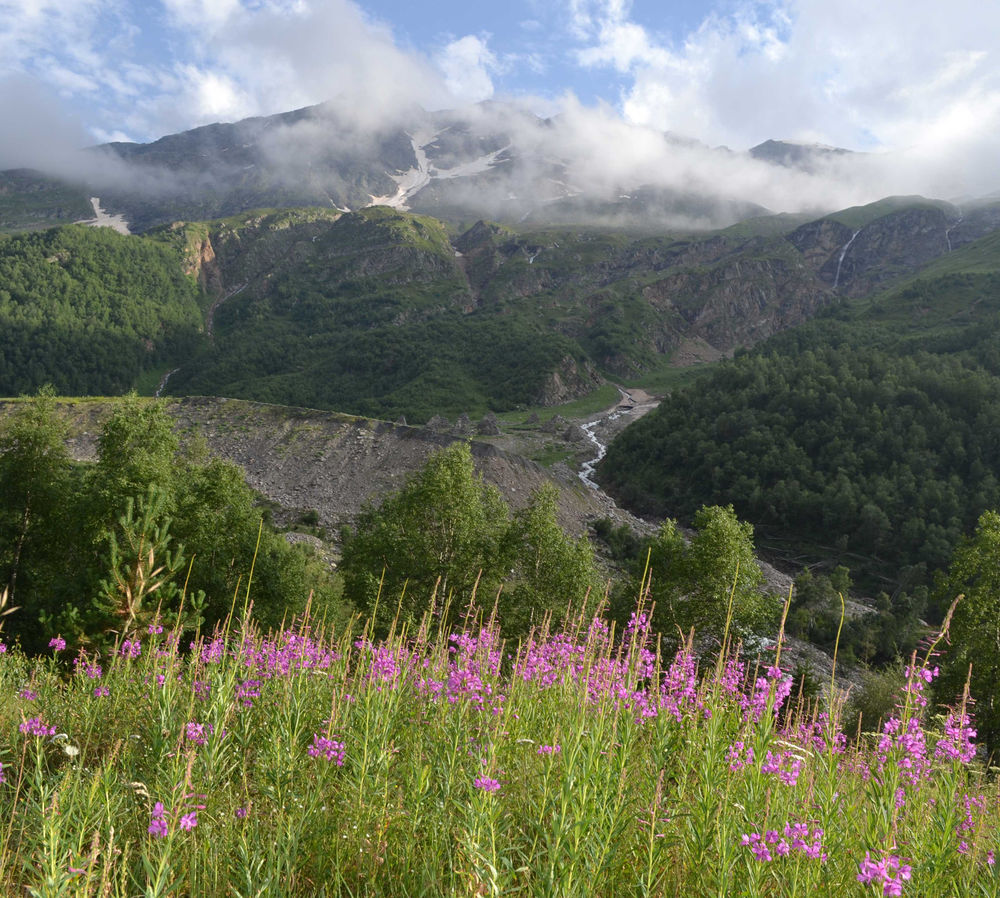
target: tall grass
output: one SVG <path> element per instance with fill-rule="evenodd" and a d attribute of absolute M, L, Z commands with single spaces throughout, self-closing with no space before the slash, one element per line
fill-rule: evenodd
<path fill-rule="evenodd" d="M 700 663 L 689 647 L 662 662 L 642 613 L 619 635 L 601 619 L 571 621 L 558 633 L 543 626 L 518 646 L 502 643 L 495 621 L 471 608 L 457 632 L 442 631 L 428 618 L 420 629 L 373 642 L 363 624 L 336 634 L 306 619 L 277 633 L 259 633 L 251 623 L 186 640 L 154 624 L 104 657 L 71 654 L 56 640 L 48 659 L 30 660 L 11 647 L 0 654 L 0 826 L 0 892 L 32 896 L 501 895 L 701 896 L 996 895 L 997 794 L 971 746 L 968 696 L 952 711 L 927 707 L 923 688 L 934 675 L 933 653 L 913 660 L 896 715 L 878 733 L 849 740 L 838 732 L 838 704 L 821 713 L 789 696 L 791 681 L 774 655 L 750 662 L 732 650 Z"/>

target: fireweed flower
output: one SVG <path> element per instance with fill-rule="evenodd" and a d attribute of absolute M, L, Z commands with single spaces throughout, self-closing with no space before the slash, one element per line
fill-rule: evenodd
<path fill-rule="evenodd" d="M 93 693 L 94 698 L 100 698 L 109 696 L 110 692 L 109 688 L 106 686 L 99 686 L 94 688 Z"/>
<path fill-rule="evenodd" d="M 194 829 L 198 824 L 197 813 L 196 811 L 192 811 L 180 817 L 179 825 L 182 830 L 189 831 Z"/>
<path fill-rule="evenodd" d="M 166 818 L 166 812 L 162 802 L 156 802 L 151 813 L 151 821 L 147 831 L 156 838 L 163 838 L 167 836 L 168 832 L 168 826 Z"/>
<path fill-rule="evenodd" d="M 753 763 L 754 757 L 754 750 L 752 746 L 745 745 L 744 741 L 738 740 L 733 743 L 727 752 L 726 759 L 729 763 L 730 770 L 735 772 Z"/>
<path fill-rule="evenodd" d="M 195 722 L 187 722 L 185 730 L 186 739 L 196 745 L 201 746 L 205 745 L 207 741 L 207 736 L 213 732 L 213 728 L 211 724 L 203 724 Z"/>
<path fill-rule="evenodd" d="M 48 645 L 56 652 L 59 652 L 65 650 L 67 644 L 64 638 L 58 636 L 51 639 Z"/>
<path fill-rule="evenodd" d="M 768 750 L 765 759 L 761 766 L 762 774 L 777 775 L 785 785 L 794 786 L 797 782 L 801 767 L 801 760 L 790 752 L 781 751 L 776 754 Z"/>
<path fill-rule="evenodd" d="M 889 855 L 878 861 L 872 859 L 870 852 L 866 852 L 865 858 L 859 865 L 858 881 L 867 884 L 882 885 L 884 896 L 898 896 L 902 894 L 902 883 L 910 879 L 911 873 L 911 867 L 903 863 L 899 856 Z"/>
<path fill-rule="evenodd" d="M 21 698 L 27 701 L 35 701 L 38 697 L 36 691 L 26 687 L 17 695 Z"/>
<path fill-rule="evenodd" d="M 137 640 L 126 640 L 122 642 L 119 652 L 122 657 L 133 659 L 138 658 L 141 654 L 141 643 Z"/>
<path fill-rule="evenodd" d="M 342 766 L 344 762 L 346 753 L 345 744 L 319 735 L 314 733 L 313 743 L 308 750 L 309 756 L 335 762 L 337 766 Z"/>
<path fill-rule="evenodd" d="M 487 792 L 494 792 L 500 789 L 500 783 L 495 779 L 488 777 L 479 777 L 474 782 L 474 788 Z"/>
<path fill-rule="evenodd" d="M 945 734 L 936 744 L 934 755 L 939 759 L 957 760 L 963 763 L 967 764 L 975 757 L 976 751 L 973 741 L 977 734 L 976 729 L 972 728 L 970 716 L 963 711 L 957 714 L 953 711 L 947 717 L 944 728 Z"/>
<path fill-rule="evenodd" d="M 774 847 L 774 853 L 780 858 L 788 857 L 797 851 L 808 858 L 824 863 L 828 857 L 822 846 L 823 829 L 817 827 L 810 830 L 808 823 L 785 823 L 783 835 L 776 830 L 768 830 L 763 833 L 750 833 L 741 835 L 741 845 L 749 847 L 758 861 L 767 862 L 774 860 L 770 846 Z"/>
<path fill-rule="evenodd" d="M 543 745 L 538 748 L 537 754 L 542 755 L 549 755 L 558 754 L 561 750 L 561 746 L 557 744 L 558 745 Z"/>
<path fill-rule="evenodd" d="M 48 727 L 43 721 L 41 717 L 35 717 L 25 721 L 20 724 L 19 728 L 22 733 L 43 738 L 53 736 L 56 732 L 55 727 Z"/>

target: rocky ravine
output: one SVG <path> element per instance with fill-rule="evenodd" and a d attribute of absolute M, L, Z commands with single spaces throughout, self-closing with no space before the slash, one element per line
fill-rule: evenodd
<path fill-rule="evenodd" d="M 245 471 L 249 484 L 280 509 L 276 513 L 279 522 L 290 522 L 307 510 L 316 509 L 322 525 L 332 532 L 354 519 L 364 504 L 401 487 L 409 475 L 423 466 L 429 455 L 462 437 L 414 427 L 335 413 L 216 398 L 192 397 L 167 402 L 167 411 L 175 418 L 181 439 L 203 438 L 211 454 L 235 462 Z M 512 509 L 524 506 L 533 492 L 547 482 L 554 482 L 560 490 L 560 523 L 571 533 L 583 533 L 589 520 L 609 515 L 620 522 L 637 521 L 616 506 L 603 492 L 585 487 L 568 469 L 560 476 L 523 457 L 475 439 L 470 444 L 477 469 L 486 481 L 497 486 Z M 100 400 L 77 400 L 59 404 L 71 430 L 70 452 L 78 460 L 94 460 L 98 434 L 110 411 L 110 403 Z M 13 403 L 0 401 L 0 415 L 7 414 Z"/>

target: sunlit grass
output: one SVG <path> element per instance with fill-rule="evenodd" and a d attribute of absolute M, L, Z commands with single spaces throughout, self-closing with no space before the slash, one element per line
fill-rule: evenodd
<path fill-rule="evenodd" d="M 45 896 L 276 895 L 996 895 L 997 790 L 974 759 L 962 708 L 942 716 L 922 703 L 935 663 L 930 654 L 913 662 L 897 714 L 882 733 L 850 741 L 838 732 L 838 706 L 827 712 L 796 702 L 773 651 L 758 659 L 681 653 L 661 660 L 643 614 L 620 635 L 601 619 L 572 621 L 558 634 L 543 627 L 519 645 L 504 644 L 488 614 L 470 609 L 464 627 L 442 632 L 429 617 L 417 632 L 395 632 L 373 643 L 362 624 L 338 634 L 305 620 L 279 633 L 261 634 L 251 624 L 183 640 L 155 624 L 98 658 L 53 645 L 51 658 L 29 660 L 12 647 L 0 655 L 0 810 L 0 892 Z"/>

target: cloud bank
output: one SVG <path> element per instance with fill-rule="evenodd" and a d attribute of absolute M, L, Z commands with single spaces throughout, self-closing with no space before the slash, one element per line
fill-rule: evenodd
<path fill-rule="evenodd" d="M 562 178 L 566 192 L 611 198 L 642 185 L 751 203 L 776 211 L 819 211 L 867 202 L 889 194 L 920 194 L 944 198 L 986 194 L 1000 188 L 1000 61 L 993 36 L 1000 32 L 1000 6 L 957 0 L 945 6 L 925 0 L 843 0 L 835 6 L 815 0 L 735 0 L 708 12 L 696 26 L 677 34 L 640 19 L 629 0 L 563 0 L 559 16 L 520 30 L 536 43 L 501 46 L 488 29 L 443 37 L 432 47 L 401 45 L 390 25 L 349 0 L 159 0 L 144 20 L 119 0 L 0 0 L 0 168 L 29 165 L 62 174 L 89 175 L 72 151 L 88 143 L 164 134 L 215 121 L 231 121 L 329 101 L 341 131 L 335 135 L 313 120 L 270 137 L 268 152 L 277 166 L 290 165 L 290 178 L 310 164 L 310 154 L 328 154 L 348 140 L 357 154 L 392 128 L 413 128 L 415 109 L 441 110 L 489 99 L 516 100 L 515 110 L 493 103 L 465 110 L 481 139 L 504 132 L 515 147 L 491 183 L 498 196 L 529 192 L 538 178 Z M 809 174 L 750 159 L 743 150 L 771 137 L 850 147 L 864 153 L 827 160 Z M 548 27 L 552 56 L 592 77 L 609 79 L 605 101 L 584 103 L 546 81 L 553 67 L 537 57 L 537 34 Z M 526 72 L 538 77 L 539 94 L 505 94 L 505 82 Z M 531 112 L 558 112 L 546 126 Z M 695 138 L 704 143 L 666 138 L 663 132 Z"/>

